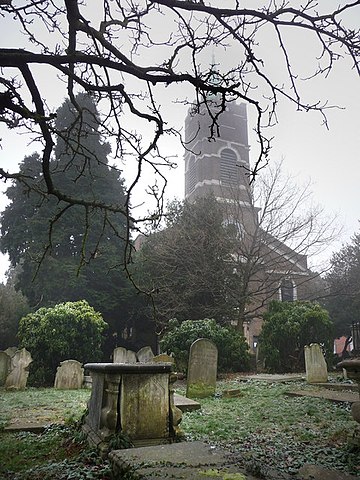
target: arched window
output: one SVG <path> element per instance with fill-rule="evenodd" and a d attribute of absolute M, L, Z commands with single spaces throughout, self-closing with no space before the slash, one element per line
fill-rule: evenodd
<path fill-rule="evenodd" d="M 226 148 L 221 151 L 220 158 L 220 180 L 223 186 L 233 186 L 238 184 L 239 178 L 239 166 L 237 160 L 237 155 L 233 150 Z"/>
<path fill-rule="evenodd" d="M 292 302 L 297 299 L 296 298 L 295 284 L 294 283 L 291 279 L 287 278 L 282 280 L 280 287 L 280 300 L 283 302 L 287 301 L 288 302 Z"/>

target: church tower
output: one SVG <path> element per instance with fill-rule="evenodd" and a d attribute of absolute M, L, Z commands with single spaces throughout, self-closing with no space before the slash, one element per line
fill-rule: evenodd
<path fill-rule="evenodd" d="M 213 126 L 214 130 L 214 138 L 210 139 L 213 120 L 207 109 L 213 109 L 214 115 L 217 111 L 210 100 L 207 105 L 202 105 L 199 113 L 193 114 L 190 110 L 185 121 L 185 142 L 186 150 L 184 158 L 185 162 L 185 199 L 191 202 L 197 197 L 203 197 L 212 192 L 219 201 L 230 201 L 235 198 L 246 204 L 250 203 L 251 194 L 247 174 L 249 167 L 249 153 L 246 105 L 233 102 L 227 104 L 225 111 L 220 114 Z"/>

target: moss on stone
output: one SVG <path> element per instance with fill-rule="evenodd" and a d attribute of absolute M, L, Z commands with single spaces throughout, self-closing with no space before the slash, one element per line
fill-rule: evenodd
<path fill-rule="evenodd" d="M 207 469 L 209 470 L 199 471 L 199 474 L 205 476 L 203 477 L 216 478 L 220 478 L 223 480 L 246 480 L 246 476 L 244 474 L 240 473 L 228 473 L 228 472 L 224 470 L 212 469 Z"/>
<path fill-rule="evenodd" d="M 187 388 L 187 397 L 192 398 L 204 398 L 209 397 L 214 395 L 216 387 L 202 382 L 198 382 L 198 383 L 189 384 Z"/>

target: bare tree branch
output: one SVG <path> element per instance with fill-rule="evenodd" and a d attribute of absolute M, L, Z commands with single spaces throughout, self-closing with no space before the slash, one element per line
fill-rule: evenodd
<path fill-rule="evenodd" d="M 299 110 L 319 112 L 326 126 L 326 109 L 331 106 L 319 100 L 310 101 L 302 96 L 301 83 L 305 76 L 309 82 L 318 77 L 327 77 L 338 61 L 345 57 L 349 58 L 353 69 L 359 74 L 360 32 L 352 27 L 348 19 L 359 14 L 360 1 L 344 2 L 334 9 L 321 14 L 319 2 L 310 0 L 297 7 L 290 6 L 288 1 L 269 1 L 259 8 L 239 8 L 239 1 L 229 1 L 227 8 L 217 6 L 216 1 L 196 2 L 188 0 L 144 0 L 137 2 L 118 0 L 103 0 L 102 6 L 71 0 L 56 2 L 49 0 L 26 0 L 22 2 L 5 0 L 0 3 L 0 14 L 18 34 L 24 33 L 27 40 L 22 48 L 0 48 L 0 121 L 8 128 L 26 130 L 43 143 L 42 163 L 47 193 L 66 203 L 118 213 L 127 217 L 129 240 L 131 230 L 161 217 L 166 183 L 166 169 L 174 167 L 174 162 L 161 152 L 161 138 L 177 133 L 169 122 L 164 97 L 165 88 L 180 87 L 176 103 L 187 103 L 199 112 L 204 105 L 212 119 L 208 137 L 215 137 L 219 134 L 217 124 L 218 117 L 229 102 L 240 100 L 250 105 L 257 115 L 255 130 L 258 140 L 258 155 L 248 174 L 251 182 L 268 162 L 271 143 L 265 128 L 276 123 L 279 99 L 293 103 Z M 102 114 L 101 133 L 115 147 L 113 151 L 117 161 L 133 160 L 137 165 L 136 172 L 129 184 L 126 205 L 111 205 L 86 199 L 80 194 L 70 195 L 56 188 L 50 166 L 57 135 L 53 113 L 47 105 L 48 92 L 42 91 L 38 66 L 46 67 L 50 75 L 57 75 L 59 85 L 66 85 L 68 96 L 81 117 L 83 113 L 76 103 L 76 96 L 81 90 L 92 94 Z M 149 169 L 156 180 L 147 187 L 156 202 L 155 210 L 137 218 L 130 207 L 134 191 Z M 315 67 L 310 74 L 302 75 L 289 45 L 288 31 L 313 39 L 314 51 L 305 52 Z M 267 67 L 274 51 L 280 58 L 284 81 L 280 84 Z M 209 58 L 214 48 L 229 52 L 228 62 L 214 67 Z M 1 168 L 0 178 L 26 182 L 26 178 L 18 172 Z M 270 55 L 264 45 L 264 38 L 269 38 L 273 45 Z M 127 126 L 136 119 L 136 129 Z M 19 73 L 24 83 L 19 84 Z"/>

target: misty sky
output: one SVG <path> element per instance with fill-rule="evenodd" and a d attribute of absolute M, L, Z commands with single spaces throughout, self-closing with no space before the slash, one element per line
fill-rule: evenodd
<path fill-rule="evenodd" d="M 330 256 L 332 251 L 340 248 L 342 243 L 349 241 L 351 235 L 358 230 L 360 190 L 360 125 L 359 118 L 360 96 L 360 84 L 358 76 L 347 61 L 339 61 L 327 79 L 303 82 L 302 93 L 313 101 L 317 99 L 338 107 L 327 110 L 328 130 L 323 124 L 323 119 L 320 114 L 297 112 L 295 106 L 281 102 L 278 109 L 278 125 L 274 126 L 266 135 L 274 137 L 271 159 L 276 160 L 282 159 L 285 169 L 301 183 L 311 179 L 313 183 L 314 202 L 321 204 L 329 215 L 338 213 L 338 221 L 343 227 L 343 232 L 340 238 L 323 253 L 323 259 Z M 0 138 L 2 138 L 2 150 L 0 150 L 0 166 L 11 171 L 16 171 L 16 164 L 36 149 L 36 145 L 28 144 L 28 138 L 20 136 L 14 132 L 8 132 L 0 124 Z M 167 197 L 183 198 L 184 190 L 184 169 L 182 158 L 183 152 L 180 142 L 174 137 L 163 140 L 163 146 L 167 154 L 176 156 L 178 165 L 177 169 L 167 173 L 168 183 Z M 296 61 L 298 70 L 305 76 L 313 61 L 312 40 L 294 34 L 289 37 L 292 52 Z M 163 106 L 170 124 L 182 129 L 188 107 L 173 102 L 180 90 L 169 89 L 163 96 Z M 65 93 L 64 86 L 59 83 L 54 87 L 55 77 L 44 69 L 39 69 L 40 86 L 50 105 L 54 108 L 62 103 Z M 5 47 L 21 46 L 31 48 L 26 43 L 25 39 L 0 17 L 0 46 Z M 276 48 L 271 42 L 265 41 L 261 48 L 268 51 L 268 69 L 275 75 L 282 72 L 277 63 Z M 254 112 L 249 108 L 250 160 L 255 161 L 257 150 L 256 139 L 252 132 L 255 120 Z M 232 61 L 228 51 L 217 49 L 212 52 L 217 63 L 224 69 Z M 6 259 L 2 256 L 0 260 L 0 280 L 4 279 L 4 274 L 7 267 Z M 360 7 L 351 20 L 355 25 L 360 26 Z M 134 203 L 142 203 L 144 199 L 140 188 Z M 4 208 L 6 201 L 5 196 L 0 196 L 0 209 Z M 328 7 L 342 2 L 326 0 Z M 185 88 L 187 95 L 191 98 L 192 90 Z M 0 188 L 3 192 L 6 186 L 1 185 Z"/>

